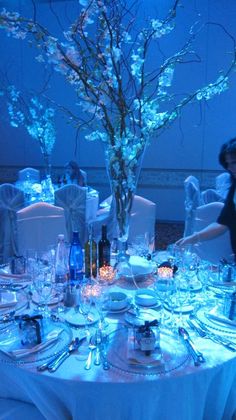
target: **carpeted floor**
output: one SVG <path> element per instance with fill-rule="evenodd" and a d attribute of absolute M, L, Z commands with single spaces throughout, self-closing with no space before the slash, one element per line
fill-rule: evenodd
<path fill-rule="evenodd" d="M 156 236 L 155 245 L 156 249 L 162 250 L 166 248 L 169 244 L 173 243 L 177 240 L 183 236 L 184 228 L 184 223 L 182 222 L 157 222 L 156 225 Z"/>

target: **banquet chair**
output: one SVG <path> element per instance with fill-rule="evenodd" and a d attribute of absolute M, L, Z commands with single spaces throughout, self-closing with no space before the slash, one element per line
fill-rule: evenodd
<path fill-rule="evenodd" d="M 195 215 L 196 209 L 199 205 L 200 207 L 201 201 L 200 188 L 198 179 L 194 176 L 191 175 L 186 178 L 184 182 L 185 200 L 184 204 L 185 206 L 185 220 L 184 233 L 184 237 L 189 235 L 193 233 L 194 231 Z"/>
<path fill-rule="evenodd" d="M 10 257 L 18 255 L 17 235 L 16 212 L 21 209 L 24 205 L 24 193 L 14 186 L 7 183 L 0 185 L 0 263 L 7 263 Z"/>
<path fill-rule="evenodd" d="M 150 242 L 154 241 L 155 235 L 156 208 L 156 204 L 138 195 L 134 195 L 130 216 L 130 226 L 129 230 L 128 243 L 131 243 L 138 237 L 146 235 L 150 238 Z M 108 196 L 101 205 L 105 202 L 106 206 L 97 211 L 97 218 L 93 225 L 94 238 L 97 242 L 100 238 L 101 234 L 101 228 L 102 224 L 107 224 L 107 236 L 110 241 L 118 237 L 118 228 L 116 218 L 115 203 L 111 196 Z"/>
<path fill-rule="evenodd" d="M 19 249 L 20 255 L 26 256 L 28 250 L 32 249 L 39 251 L 45 251 L 48 247 L 57 243 L 58 234 L 64 234 L 67 241 L 67 236 L 64 209 L 45 202 L 37 202 L 39 203 L 32 204 L 17 212 L 18 247 Z"/>
<path fill-rule="evenodd" d="M 18 180 L 19 182 L 23 182 L 28 181 L 32 183 L 40 183 L 40 171 L 34 168 L 28 167 L 18 171 Z"/>
<path fill-rule="evenodd" d="M 156 211 L 156 204 L 153 202 L 143 197 L 138 195 L 134 195 L 131 211 L 130 222 L 129 234 L 128 239 L 128 243 L 132 244 L 136 239 L 138 237 L 142 236 L 146 236 L 146 240 L 149 242 L 149 246 L 154 245 L 155 241 L 155 233 Z"/>
<path fill-rule="evenodd" d="M 101 239 L 102 225 L 106 225 L 107 227 L 107 237 L 111 243 L 113 239 L 117 238 L 117 228 L 115 208 L 115 203 L 112 197 L 112 195 L 111 195 L 105 199 L 100 205 L 101 208 L 97 211 L 96 219 L 94 220 L 92 224 L 92 228 L 93 236 L 96 242 L 97 242 Z"/>
<path fill-rule="evenodd" d="M 196 253 L 203 259 L 207 260 L 215 264 L 219 263 L 220 259 L 224 258 L 227 260 L 229 260 L 233 253 L 231 246 L 230 236 L 228 231 L 223 234 L 215 238 L 205 241 L 201 242 L 195 246 Z M 210 224 L 216 221 L 224 205 L 222 202 L 213 202 L 205 205 L 200 206 L 196 209 L 195 220 L 195 231 L 197 232 L 201 230 Z"/>
<path fill-rule="evenodd" d="M 231 177 L 229 173 L 228 172 L 224 172 L 222 173 L 216 177 L 215 182 L 215 188 L 217 193 L 222 198 L 222 202 L 226 197 L 231 184 Z"/>
<path fill-rule="evenodd" d="M 69 184 L 71 185 L 66 185 L 54 191 L 54 195 L 55 205 L 59 206 L 63 208 L 65 212 L 67 235 L 70 242 L 72 238 L 73 231 L 79 231 L 80 240 L 83 247 L 87 237 L 86 220 L 86 197 L 87 191 L 86 187 L 81 187 L 74 184 Z"/>

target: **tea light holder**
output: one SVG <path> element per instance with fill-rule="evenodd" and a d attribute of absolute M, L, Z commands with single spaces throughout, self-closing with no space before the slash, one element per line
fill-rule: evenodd
<path fill-rule="evenodd" d="M 157 269 L 158 278 L 161 279 L 171 279 L 173 276 L 173 269 L 169 267 L 165 266 L 162 266 Z"/>
<path fill-rule="evenodd" d="M 99 282 L 105 284 L 111 284 L 115 281 L 115 277 L 116 273 L 114 269 L 114 267 L 110 266 L 104 266 L 99 269 Z"/>

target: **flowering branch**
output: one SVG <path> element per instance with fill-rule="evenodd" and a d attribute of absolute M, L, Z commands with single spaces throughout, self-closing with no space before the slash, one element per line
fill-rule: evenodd
<path fill-rule="evenodd" d="M 39 144 L 42 154 L 47 161 L 51 154 L 55 143 L 56 135 L 53 119 L 54 119 L 55 111 L 52 107 L 45 108 L 36 96 L 28 99 L 26 95 L 22 95 L 15 87 L 14 85 L 9 85 L 6 90 L 8 111 L 10 118 L 10 123 L 12 127 L 19 127 L 20 125 L 24 126 L 32 138 L 36 139 Z"/>

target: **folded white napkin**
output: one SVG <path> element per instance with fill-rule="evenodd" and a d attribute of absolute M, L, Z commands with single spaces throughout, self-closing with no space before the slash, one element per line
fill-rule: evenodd
<path fill-rule="evenodd" d="M 1 291 L 0 294 L 0 309 L 10 307 L 16 305 L 17 301 L 17 299 L 16 292 L 12 291 Z"/>
<path fill-rule="evenodd" d="M 222 308 L 218 306 L 215 306 L 207 315 L 207 317 L 223 324 L 227 324 L 226 325 L 235 327 L 236 325 L 236 320 L 231 320 L 225 316 L 222 312 Z"/>
<path fill-rule="evenodd" d="M 141 351 L 138 347 L 134 337 L 133 330 L 134 329 L 129 329 L 128 335 L 127 352 L 127 358 L 129 365 L 143 366 L 147 366 L 160 367 L 161 372 L 164 368 L 164 362 L 162 358 L 162 354 L 160 348 L 156 348 L 156 349 L 152 351 L 150 355 L 146 355 L 145 352 Z"/>
<path fill-rule="evenodd" d="M 15 360 L 17 360 L 28 356 L 31 354 L 36 353 L 45 349 L 49 347 L 55 343 L 58 339 L 63 330 L 54 330 L 47 334 L 47 335 L 45 339 L 42 343 L 38 344 L 31 348 L 26 348 L 18 349 L 10 351 L 5 351 L 2 347 L 0 350 L 3 353 Z"/>

